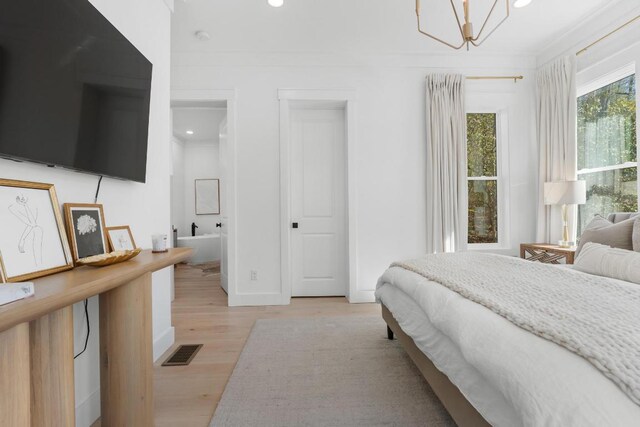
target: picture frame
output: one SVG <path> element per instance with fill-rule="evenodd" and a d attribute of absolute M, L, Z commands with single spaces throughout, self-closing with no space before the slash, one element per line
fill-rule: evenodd
<path fill-rule="evenodd" d="M 132 233 L 130 227 L 127 225 L 123 226 L 115 226 L 106 228 L 109 245 L 112 251 L 129 250 L 133 250 L 137 247 Z"/>
<path fill-rule="evenodd" d="M 74 264 L 54 184 L 14 180 L 0 179 L 0 276 L 5 283 L 26 281 L 72 269 Z"/>
<path fill-rule="evenodd" d="M 220 179 L 195 179 L 195 207 L 196 215 L 220 215 Z"/>
<path fill-rule="evenodd" d="M 65 203 L 64 208 L 68 237 L 74 262 L 87 257 L 108 253 L 108 240 L 106 230 L 103 205 L 99 204 L 71 203 Z"/>
<path fill-rule="evenodd" d="M 1 254 L 0 257 L 0 284 L 4 284 L 7 283 L 6 279 L 4 275 L 4 266 Z"/>

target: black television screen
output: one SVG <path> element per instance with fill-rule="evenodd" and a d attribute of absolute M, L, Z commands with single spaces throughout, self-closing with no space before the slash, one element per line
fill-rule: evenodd
<path fill-rule="evenodd" d="M 29 0 L 3 1 L 0 10 L 0 157 L 38 162 L 113 177 L 145 182 L 152 65 L 88 0 Z"/>

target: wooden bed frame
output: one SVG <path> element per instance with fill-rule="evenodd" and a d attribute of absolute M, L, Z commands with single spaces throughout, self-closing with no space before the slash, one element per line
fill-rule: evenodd
<path fill-rule="evenodd" d="M 447 376 L 437 369 L 431 360 L 417 347 L 412 338 L 407 335 L 401 328 L 391 313 L 382 303 L 382 316 L 387 324 L 388 339 L 392 340 L 395 334 L 403 347 L 413 361 L 446 409 L 459 427 L 468 427 L 491 426 L 469 402 L 455 385 L 449 380 Z"/>

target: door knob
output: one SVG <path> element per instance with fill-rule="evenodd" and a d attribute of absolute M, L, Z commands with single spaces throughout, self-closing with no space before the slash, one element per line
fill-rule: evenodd
<path fill-rule="evenodd" d="M 298 222 L 294 222 L 293 224 L 292 222 L 292 228 L 294 229 L 298 229 L 299 227 L 299 226 Z"/>
<path fill-rule="evenodd" d="M 216 227 L 219 228 L 223 227 L 222 226 L 222 223 L 216 223 Z"/>

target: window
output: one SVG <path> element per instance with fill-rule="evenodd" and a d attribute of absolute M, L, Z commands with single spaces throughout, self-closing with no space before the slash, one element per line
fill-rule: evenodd
<path fill-rule="evenodd" d="M 578 97 L 577 104 L 577 129 L 578 179 L 585 180 L 587 189 L 586 205 L 580 205 L 578 211 L 578 234 L 596 214 L 605 215 L 612 212 L 633 212 L 638 211 L 636 129 L 636 92 L 635 75 L 630 75 L 622 79 Z"/>
<path fill-rule="evenodd" d="M 497 132 L 497 113 L 468 113 L 467 118 L 468 195 L 468 244 L 497 244 L 499 240 L 499 205 L 498 155 Z"/>

